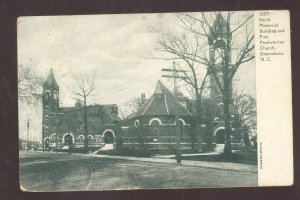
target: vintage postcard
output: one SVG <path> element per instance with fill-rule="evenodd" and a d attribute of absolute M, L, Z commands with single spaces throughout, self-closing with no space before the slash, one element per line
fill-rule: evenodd
<path fill-rule="evenodd" d="M 270 10 L 266 11 L 244 11 L 126 14 L 19 17 L 17 21 L 19 120 L 19 156 L 20 188 L 24 191 L 35 192 L 119 190 L 218 187 L 288 186 L 293 184 L 293 148 L 291 84 L 290 21 L 289 10 Z"/>

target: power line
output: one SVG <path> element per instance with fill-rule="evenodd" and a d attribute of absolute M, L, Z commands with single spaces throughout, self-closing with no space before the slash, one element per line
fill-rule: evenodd
<path fill-rule="evenodd" d="M 161 72 L 159 72 L 152 74 L 152 75 L 141 80 L 142 81 L 135 82 L 132 84 L 128 86 L 118 90 L 112 91 L 114 92 L 109 93 L 106 95 L 98 98 L 98 100 L 112 95 L 123 91 L 132 87 L 135 87 L 137 84 L 147 80 L 155 76 Z"/>

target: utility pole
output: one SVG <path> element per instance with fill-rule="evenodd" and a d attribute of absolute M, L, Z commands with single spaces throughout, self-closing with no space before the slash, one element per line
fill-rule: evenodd
<path fill-rule="evenodd" d="M 69 111 L 68 113 L 68 143 L 69 149 L 69 153 L 71 153 L 71 152 L 70 145 L 71 147 L 70 142 L 70 135 L 69 122 Z"/>
<path fill-rule="evenodd" d="M 26 115 L 28 116 L 27 123 L 27 151 L 29 151 L 29 128 L 30 124 L 29 119 L 29 114 Z"/>
<path fill-rule="evenodd" d="M 177 87 L 177 79 L 181 79 L 183 80 L 187 78 L 186 76 L 182 76 L 178 74 L 181 73 L 186 73 L 186 71 L 184 70 L 180 70 L 176 69 L 176 65 L 174 60 L 173 62 L 172 69 L 167 68 L 163 68 L 161 71 L 173 72 L 172 73 L 172 75 L 163 75 L 161 76 L 167 78 L 171 78 L 173 79 L 174 91 L 174 95 L 176 99 L 177 97 L 177 92 L 178 94 Z"/>
<path fill-rule="evenodd" d="M 182 79 L 186 79 L 186 77 L 185 76 L 181 76 L 180 77 L 179 72 L 181 72 L 185 73 L 187 71 L 183 70 L 180 70 L 176 69 L 175 62 L 174 60 L 173 63 L 172 69 L 163 68 L 162 71 L 165 71 L 172 72 L 172 75 L 162 75 L 162 77 L 169 78 L 173 78 L 174 90 L 174 96 L 177 100 L 178 98 L 177 82 L 177 78 Z M 181 149 L 180 144 L 181 146 L 180 136 L 181 138 L 180 134 L 179 117 L 177 113 L 175 113 L 176 134 L 177 138 L 176 146 L 176 159 L 178 164 L 181 164 Z"/>

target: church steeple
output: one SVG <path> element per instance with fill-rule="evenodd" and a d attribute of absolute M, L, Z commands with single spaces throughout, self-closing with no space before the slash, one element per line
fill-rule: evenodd
<path fill-rule="evenodd" d="M 59 103 L 59 87 L 54 76 L 53 70 L 51 69 L 44 84 L 43 85 L 43 93 L 42 97 L 43 111 L 42 115 L 43 119 L 43 128 L 42 130 L 43 138 L 50 138 L 50 135 L 57 132 L 58 115 Z M 47 146 L 47 142 L 43 140 L 44 147 L 45 149 L 49 148 Z"/>
<path fill-rule="evenodd" d="M 43 86 L 44 87 L 52 88 L 55 89 L 59 89 L 59 87 L 54 76 L 54 74 L 52 68 L 51 68 L 46 80 Z"/>
<path fill-rule="evenodd" d="M 220 11 L 216 16 L 216 17 L 209 31 L 208 38 L 208 42 L 210 47 L 209 52 L 209 61 L 211 65 L 213 65 L 214 70 L 214 74 L 210 72 L 210 98 L 217 103 L 222 103 L 222 95 L 217 84 L 217 79 L 220 84 L 223 85 L 223 64 L 224 52 L 228 53 L 229 57 L 228 56 L 229 65 L 231 65 L 231 46 L 232 34 L 230 29 L 230 25 L 224 18 Z"/>

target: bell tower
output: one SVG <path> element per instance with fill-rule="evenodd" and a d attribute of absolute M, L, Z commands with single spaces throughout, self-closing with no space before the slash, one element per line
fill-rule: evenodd
<path fill-rule="evenodd" d="M 224 63 L 224 56 L 225 56 L 224 52 L 228 50 L 229 58 L 229 66 L 231 66 L 231 44 L 232 36 L 230 28 L 229 23 L 225 21 L 225 20 L 220 11 L 217 15 L 215 20 L 208 34 L 208 41 L 210 49 L 209 50 L 209 61 L 212 66 L 214 70 L 214 74 L 211 72 L 209 76 L 210 80 L 210 98 L 214 103 L 219 104 L 223 102 L 221 93 L 218 86 L 216 76 L 221 86 L 223 86 Z M 229 50 L 227 44 L 229 44 Z"/>
<path fill-rule="evenodd" d="M 42 122 L 43 124 L 42 129 L 43 145 L 43 149 L 49 149 L 49 144 L 51 135 L 55 132 L 57 136 L 58 111 L 59 107 L 59 87 L 55 79 L 52 68 L 51 69 L 44 84 L 43 85 L 42 106 L 43 106 L 42 110 Z"/>

